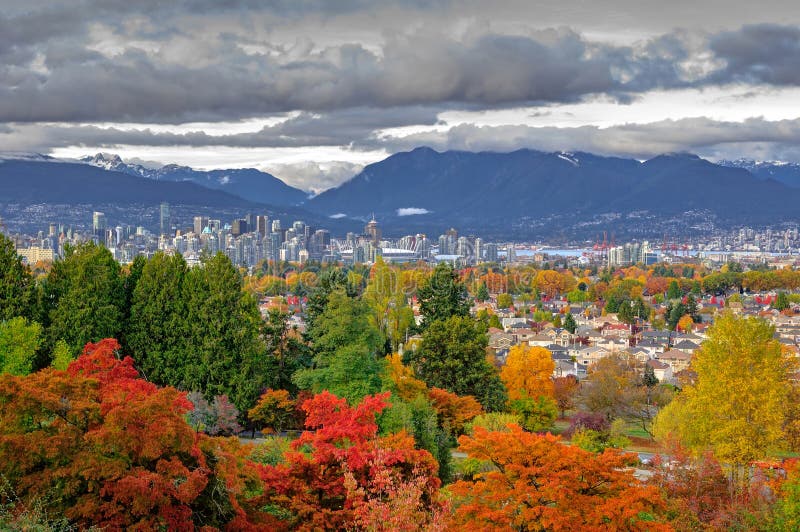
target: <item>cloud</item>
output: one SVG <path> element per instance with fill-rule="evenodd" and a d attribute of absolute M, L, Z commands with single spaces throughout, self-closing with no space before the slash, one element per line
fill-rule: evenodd
<path fill-rule="evenodd" d="M 398 208 L 396 212 L 398 216 L 402 217 L 404 216 L 423 215 L 432 212 L 424 208 L 409 207 L 407 208 Z"/>
<path fill-rule="evenodd" d="M 322 163 L 309 161 L 298 163 L 272 164 L 265 165 L 265 170 L 279 178 L 290 185 L 315 194 L 336 186 L 350 179 L 363 169 L 363 165 L 344 161 L 333 161 Z"/>
<path fill-rule="evenodd" d="M 667 152 L 690 151 L 729 157 L 744 146 L 758 144 L 762 153 L 786 153 L 786 147 L 800 145 L 800 119 L 771 121 L 760 118 L 753 118 L 740 122 L 728 122 L 699 117 L 639 124 L 625 124 L 603 128 L 595 126 L 565 127 L 534 127 L 521 125 L 481 126 L 462 124 L 444 131 L 430 131 L 399 137 L 383 137 L 385 147 L 391 151 L 412 149 L 418 146 L 428 146 L 440 150 L 488 151 L 506 152 L 525 148 L 546 151 L 581 151 L 605 155 L 632 157 L 644 159 Z M 736 157 L 747 156 L 748 152 L 744 149 Z"/>

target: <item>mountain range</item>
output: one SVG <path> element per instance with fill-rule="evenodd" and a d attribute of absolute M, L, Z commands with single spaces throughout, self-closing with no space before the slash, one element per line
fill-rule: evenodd
<path fill-rule="evenodd" d="M 138 164 L 125 163 L 118 155 L 100 153 L 81 158 L 81 162 L 104 169 L 159 181 L 190 182 L 204 187 L 223 191 L 257 203 L 284 206 L 300 205 L 308 198 L 308 193 L 290 186 L 271 174 L 250 168 L 212 170 L 208 171 L 198 170 L 185 166 L 170 164 L 155 168 L 151 168 Z"/>
<path fill-rule="evenodd" d="M 763 180 L 773 179 L 794 188 L 800 188 L 800 164 L 790 162 L 760 161 L 756 161 L 748 159 L 738 159 L 733 161 L 723 160 L 718 162 L 719 165 L 736 168 L 741 168 L 747 170 L 756 177 Z"/>
<path fill-rule="evenodd" d="M 677 231 L 699 224 L 706 228 L 746 224 L 774 224 L 798 219 L 797 203 L 800 199 L 800 189 L 790 187 L 772 177 L 754 176 L 748 169 L 714 164 L 695 155 L 683 153 L 661 155 L 646 161 L 581 153 L 549 153 L 525 149 L 509 153 L 448 151 L 438 152 L 428 148 L 418 148 L 409 152 L 399 153 L 366 167 L 360 174 L 336 188 L 328 190 L 311 199 L 306 206 L 310 210 L 331 216 L 366 218 L 373 215 L 391 226 L 399 226 L 408 231 L 427 226 L 437 229 L 450 225 L 478 233 L 492 226 L 518 234 L 539 234 L 567 229 L 566 233 L 588 233 L 592 226 L 654 225 L 651 232 L 660 234 L 663 223 L 671 223 Z"/>
<path fill-rule="evenodd" d="M 463 232 L 489 237 L 523 239 L 592 238 L 602 230 L 616 231 L 617 236 L 641 237 L 708 232 L 743 225 L 779 225 L 786 222 L 797 224 L 800 199 L 800 165 L 739 160 L 714 163 L 687 153 L 665 154 L 646 161 L 581 153 L 520 150 L 508 153 L 450 151 L 438 152 L 428 148 L 395 154 L 369 166 L 350 180 L 311 198 L 267 173 L 252 169 L 201 171 L 173 164 L 154 169 L 126 163 L 117 156 L 100 154 L 80 161 L 61 161 L 46 156 L 0 157 L 0 204 L 156 205 L 161 202 L 266 213 L 284 218 L 303 219 L 334 231 L 359 227 L 362 221 L 375 215 L 388 236 L 422 232 L 434 235 L 453 225 Z"/>

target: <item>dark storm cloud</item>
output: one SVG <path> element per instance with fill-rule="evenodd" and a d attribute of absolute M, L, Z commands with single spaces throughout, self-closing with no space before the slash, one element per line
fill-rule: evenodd
<path fill-rule="evenodd" d="M 725 66 L 713 74 L 710 79 L 721 82 L 738 81 L 746 83 L 777 85 L 800 85 L 800 28 L 795 26 L 783 26 L 763 24 L 746 26 L 735 32 L 724 32 L 710 39 L 710 48 L 716 58 L 725 62 Z"/>
<path fill-rule="evenodd" d="M 166 52 L 148 52 L 135 46 L 110 56 L 82 48 L 65 50 L 62 46 L 43 46 L 36 51 L 43 56 L 43 69 L 32 68 L 36 56 L 21 56 L 22 64 L 0 66 L 0 97 L 0 120 L 15 122 L 56 121 L 67 122 L 86 121 L 178 122 L 240 118 L 294 110 L 323 111 L 357 106 L 446 105 L 455 103 L 487 107 L 524 102 L 567 102 L 598 94 L 624 99 L 645 90 L 687 86 L 674 64 L 687 55 L 677 42 L 659 38 L 638 49 L 594 43 L 567 29 L 522 36 L 488 34 L 461 42 L 429 31 L 389 39 L 377 53 L 359 44 L 346 44 L 310 50 L 295 58 L 297 50 L 276 49 L 276 53 L 247 53 L 229 38 L 209 39 L 197 45 L 198 61 L 176 61 L 164 56 Z"/>

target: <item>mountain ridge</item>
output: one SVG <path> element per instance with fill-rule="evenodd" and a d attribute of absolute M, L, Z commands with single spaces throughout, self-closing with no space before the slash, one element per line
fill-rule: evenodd
<path fill-rule="evenodd" d="M 293 206 L 300 205 L 306 201 L 308 193 L 287 184 L 271 174 L 252 168 L 206 170 L 197 170 L 190 167 L 176 164 L 167 164 L 154 169 L 143 165 L 126 163 L 120 156 L 113 154 L 99 153 L 93 156 L 88 156 L 78 159 L 83 163 L 89 165 L 140 177 L 161 181 L 188 181 L 208 188 L 220 190 L 254 202 L 280 206 Z"/>

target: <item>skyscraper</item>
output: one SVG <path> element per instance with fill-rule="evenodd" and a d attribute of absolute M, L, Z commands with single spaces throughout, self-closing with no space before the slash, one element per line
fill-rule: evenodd
<path fill-rule="evenodd" d="M 171 229 L 170 209 L 168 203 L 162 202 L 160 206 L 160 235 L 166 235 L 170 233 Z"/>
<path fill-rule="evenodd" d="M 193 227 L 194 233 L 198 235 L 202 233 L 205 228 L 209 225 L 209 218 L 204 216 L 195 216 L 193 222 Z"/>
<path fill-rule="evenodd" d="M 256 219 L 256 229 L 262 238 L 268 234 L 269 230 L 269 221 L 268 216 L 264 215 L 259 215 Z"/>
<path fill-rule="evenodd" d="M 365 235 L 373 246 L 379 246 L 382 233 L 378 223 L 373 216 L 371 220 L 365 227 L 364 231 Z"/>
<path fill-rule="evenodd" d="M 105 214 L 103 212 L 95 211 L 93 214 L 93 234 L 97 239 L 98 242 L 105 245 L 105 233 L 107 225 Z"/>

